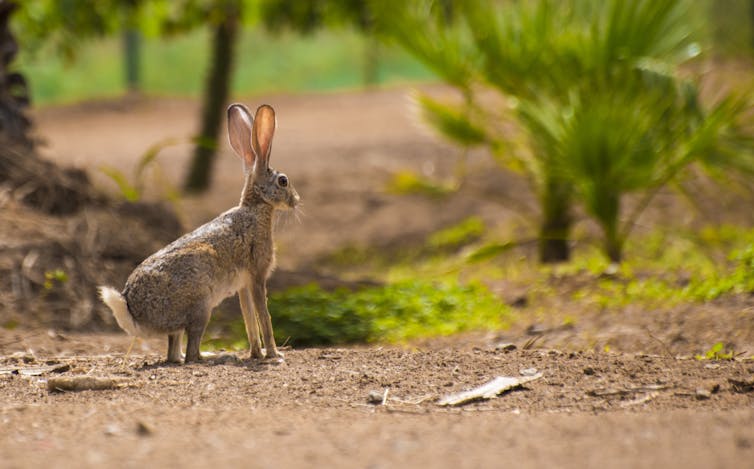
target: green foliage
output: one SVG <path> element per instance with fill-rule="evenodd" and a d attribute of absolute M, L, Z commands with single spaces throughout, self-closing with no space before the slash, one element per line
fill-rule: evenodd
<path fill-rule="evenodd" d="M 487 140 L 484 129 L 472 121 L 470 116 L 457 107 L 441 103 L 425 95 L 418 94 L 416 98 L 421 110 L 421 116 L 441 134 L 454 142 L 464 146 L 474 146 L 484 144 Z"/>
<path fill-rule="evenodd" d="M 686 304 L 705 302 L 721 296 L 754 293 L 754 230 L 724 225 L 670 236 L 661 232 L 638 236 L 626 245 L 631 259 L 618 266 L 613 265 L 592 246 L 581 246 L 571 263 L 545 267 L 531 262 L 514 249 L 516 244 L 496 241 L 488 229 L 475 250 L 417 257 L 409 264 L 381 264 L 379 269 L 388 281 L 387 285 L 351 291 L 343 289 L 328 292 L 314 285 L 271 294 L 269 300 L 278 341 L 299 345 L 400 341 L 472 330 L 493 330 L 507 327 L 516 318 L 508 305 L 482 285 L 498 285 L 503 282 L 507 291 L 526 291 L 526 317 L 549 317 L 554 313 L 563 327 L 574 327 L 583 313 L 618 314 L 629 308 L 649 314 Z M 244 325 L 239 318 L 231 327 L 231 332 L 209 339 L 205 345 L 246 349 Z M 437 233 L 439 238 L 453 245 L 452 239 L 467 240 L 461 233 L 477 233 L 480 225 L 472 219 Z M 360 258 L 371 262 L 377 254 L 354 250 Z M 718 359 L 723 359 L 732 352 L 716 349 Z M 553 311 L 553 299 L 558 307 Z"/>
<path fill-rule="evenodd" d="M 667 307 L 690 302 L 707 302 L 726 295 L 739 294 L 749 294 L 754 291 L 754 231 L 726 226 L 719 228 L 706 228 L 698 236 L 672 242 L 651 237 L 637 240 L 628 247 L 635 259 L 621 264 L 620 269 L 610 275 L 605 275 L 609 270 L 607 262 L 595 253 L 588 253 L 577 257 L 573 263 L 560 269 L 558 274 L 565 278 L 577 277 L 587 272 L 594 281 L 587 282 L 572 293 L 572 300 L 584 304 L 590 303 L 605 308 L 620 308 L 629 305 L 641 305 L 648 308 Z M 730 253 L 721 260 L 716 259 L 715 252 L 722 250 Z"/>
<path fill-rule="evenodd" d="M 695 357 L 698 360 L 732 360 L 735 355 L 733 351 L 724 351 L 724 345 L 722 342 L 718 342 L 702 355 L 697 354 Z"/>
<path fill-rule="evenodd" d="M 396 42 L 421 61 L 445 81 L 467 93 L 475 72 L 475 63 L 478 59 L 478 53 L 472 46 L 468 29 L 456 27 L 457 25 L 447 14 L 440 1 L 417 0 L 408 2 L 398 0 L 375 2 L 375 14 L 379 33 L 388 39 Z"/>
<path fill-rule="evenodd" d="M 282 92 L 309 92 L 359 87 L 362 80 L 359 70 L 353 66 L 364 49 L 365 39 L 355 32 L 345 31 L 322 31 L 304 38 L 291 34 L 283 34 L 275 37 L 261 30 L 244 30 L 240 37 L 238 47 L 238 58 L 232 81 L 232 92 L 236 95 L 243 95 Z M 53 51 L 41 50 L 35 55 L 22 48 L 18 63 L 31 82 L 34 101 L 41 104 L 65 102 L 118 95 L 124 91 L 119 42 L 115 39 L 105 39 L 78 45 L 75 62 L 69 64 Z M 157 38 L 147 38 L 143 41 L 142 62 L 142 91 L 148 94 L 167 95 L 198 95 L 202 87 L 203 69 L 209 58 L 208 37 L 207 30 L 203 28 L 168 40 Z M 428 70 L 400 49 L 384 47 L 381 51 L 378 77 L 382 84 L 392 84 L 433 78 Z M 285 55 L 286 61 L 278 60 Z"/>
<path fill-rule="evenodd" d="M 279 340 L 288 340 L 295 345 L 350 343 L 382 341 L 402 341 L 425 336 L 447 335 L 459 332 L 482 329 L 498 329 L 504 326 L 509 318 L 507 307 L 484 287 L 479 284 L 464 285 L 417 280 L 352 291 L 341 289 L 329 293 L 314 285 L 270 295 L 269 306 L 274 313 L 276 334 Z"/>
<path fill-rule="evenodd" d="M 306 34 L 310 34 L 326 26 L 353 26 L 358 29 L 367 32 L 371 30 L 373 22 L 373 2 L 368 0 L 342 0 L 335 2 L 329 2 L 318 0 L 261 0 L 260 5 L 260 15 L 266 27 L 272 31 L 278 31 L 289 29 Z"/>
<path fill-rule="evenodd" d="M 84 39 L 111 34 L 121 26 L 121 14 L 125 9 L 126 3 L 118 0 L 103 0 L 95 2 L 83 0 L 26 0 L 19 3 L 21 7 L 14 17 L 14 30 L 26 52 L 36 52 L 45 46 L 50 47 L 69 62 L 75 57 L 77 45 Z"/>
<path fill-rule="evenodd" d="M 751 56 L 754 43 L 752 13 L 752 5 L 751 0 L 705 0 L 702 5 L 708 14 L 709 21 L 706 26 L 707 32 L 714 46 L 716 54 L 736 57 Z"/>
<path fill-rule="evenodd" d="M 684 0 L 555 0 L 511 1 L 503 5 L 483 0 L 462 2 L 457 20 L 449 22 L 433 0 L 389 3 L 381 30 L 459 90 L 465 100 L 459 104 L 439 103 L 425 96 L 418 99 L 425 119 L 445 136 L 465 146 L 485 144 L 511 169 L 522 169 L 538 191 L 542 215 L 540 236 L 544 239 L 569 237 L 571 200 L 578 200 L 603 229 L 606 255 L 613 261 L 621 260 L 623 245 L 635 221 L 660 186 L 680 179 L 689 165 L 698 162 L 706 166 L 751 173 L 754 168 L 754 142 L 741 125 L 749 101 L 744 97 L 722 96 L 716 104 L 705 106 L 699 101 L 698 81 L 683 79 L 678 68 L 700 53 L 698 16 L 694 14 L 694 3 Z M 643 199 L 631 214 L 622 216 L 622 197 L 631 192 L 641 192 Z M 522 145 L 520 133 L 527 138 Z"/>
<path fill-rule="evenodd" d="M 754 293 L 754 244 L 750 244 L 744 248 L 733 251 L 730 257 L 733 267 L 731 271 L 720 274 L 694 279 L 683 291 L 684 296 L 694 300 L 708 301 L 729 293 Z"/>
<path fill-rule="evenodd" d="M 485 233 L 485 225 L 483 220 L 476 216 L 472 216 L 455 225 L 449 227 L 439 231 L 431 235 L 428 240 L 428 247 L 433 250 L 449 250 L 456 249 L 479 239 Z"/>
<path fill-rule="evenodd" d="M 15 330 L 20 325 L 19 321 L 11 319 L 8 320 L 3 322 L 1 327 L 6 330 L 10 330 L 8 331 Z"/>
<path fill-rule="evenodd" d="M 116 34 L 128 28 L 137 29 L 150 36 L 172 36 L 186 33 L 197 28 L 214 25 L 220 22 L 229 11 L 235 14 L 241 13 L 246 22 L 253 23 L 256 19 L 256 0 L 126 0 L 23 0 L 15 21 L 15 29 L 25 49 L 31 52 L 36 52 L 48 46 L 69 59 L 74 59 L 82 42 L 92 39 Z"/>
<path fill-rule="evenodd" d="M 107 166 L 101 166 L 100 171 L 112 180 L 118 187 L 123 198 L 128 201 L 138 201 L 141 197 L 140 191 L 129 181 L 127 176 L 121 171 L 116 168 Z"/>
<path fill-rule="evenodd" d="M 445 183 L 439 183 L 431 181 L 426 178 L 411 171 L 406 170 L 395 173 L 389 182 L 387 188 L 389 192 L 402 195 L 413 194 L 417 194 L 435 198 L 442 198 L 454 192 L 456 188 L 452 185 Z"/>
<path fill-rule="evenodd" d="M 63 284 L 67 282 L 69 278 L 66 272 L 61 269 L 56 269 L 52 271 L 46 271 L 44 275 L 45 278 L 43 286 L 44 290 L 50 290 L 56 285 Z"/>
<path fill-rule="evenodd" d="M 491 260 L 510 250 L 514 246 L 512 243 L 504 242 L 490 242 L 479 247 L 468 253 L 465 259 L 467 263 L 474 264 Z"/>
<path fill-rule="evenodd" d="M 161 172 L 157 164 L 156 159 L 160 152 L 164 149 L 170 146 L 185 143 L 180 139 L 168 138 L 149 147 L 139 160 L 137 165 L 134 169 L 134 174 L 130 179 L 121 171 L 115 168 L 107 166 L 100 167 L 100 171 L 111 179 L 118 187 L 123 198 L 129 201 L 137 201 L 141 199 L 143 195 L 146 182 L 147 170 L 152 168 L 155 175 L 159 183 L 155 185 L 165 189 L 164 197 L 170 200 L 175 200 L 179 197 L 177 190 L 161 177 Z"/>

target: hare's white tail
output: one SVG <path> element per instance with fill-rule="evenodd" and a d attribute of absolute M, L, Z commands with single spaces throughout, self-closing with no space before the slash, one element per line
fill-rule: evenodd
<path fill-rule="evenodd" d="M 97 288 L 103 301 L 111 309 L 119 327 L 132 336 L 140 336 L 140 327 L 135 322 L 133 317 L 128 309 L 127 303 L 122 294 L 112 287 L 101 286 Z"/>

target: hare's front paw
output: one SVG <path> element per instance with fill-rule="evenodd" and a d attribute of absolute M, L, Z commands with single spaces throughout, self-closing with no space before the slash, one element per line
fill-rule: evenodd
<path fill-rule="evenodd" d="M 255 348 L 257 349 L 252 348 L 250 351 L 250 359 L 260 359 L 265 358 L 265 356 L 261 348 Z"/>

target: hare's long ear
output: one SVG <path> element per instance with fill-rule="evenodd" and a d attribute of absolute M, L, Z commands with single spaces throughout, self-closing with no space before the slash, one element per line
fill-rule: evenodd
<path fill-rule="evenodd" d="M 274 109 L 270 106 L 265 104 L 260 106 L 257 110 L 253 123 L 252 142 L 253 149 L 260 161 L 260 168 L 268 169 L 269 165 L 269 160 L 272 142 L 276 126 L 276 119 Z"/>
<path fill-rule="evenodd" d="M 253 119 L 247 107 L 242 104 L 231 104 L 227 110 L 228 120 L 228 130 L 229 140 L 232 147 L 237 155 L 242 158 L 246 171 L 249 172 L 253 170 L 256 156 L 252 148 L 252 139 Z"/>

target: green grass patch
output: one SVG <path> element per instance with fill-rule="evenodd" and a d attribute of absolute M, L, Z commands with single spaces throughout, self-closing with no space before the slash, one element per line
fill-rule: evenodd
<path fill-rule="evenodd" d="M 269 308 L 274 313 L 275 332 L 279 342 L 287 341 L 294 345 L 335 344 L 374 342 L 399 342 L 421 337 L 446 335 L 473 330 L 494 330 L 504 328 L 510 320 L 510 312 L 507 306 L 481 284 L 474 283 L 463 285 L 456 283 L 419 280 L 401 282 L 354 291 L 342 289 L 328 292 L 315 285 L 292 289 L 285 292 L 272 294 L 269 299 Z"/>
<path fill-rule="evenodd" d="M 352 255 L 371 262 L 372 272 L 387 284 L 354 291 L 344 290 L 326 291 L 314 284 L 270 295 L 269 302 L 278 342 L 297 346 L 381 342 L 400 342 L 422 337 L 442 336 L 473 330 L 501 330 L 514 322 L 517 317 L 503 299 L 492 293 L 487 286 L 502 281 L 508 290 L 524 291 L 528 300 L 523 315 L 530 320 L 550 315 L 559 315 L 564 326 L 577 325 L 581 314 L 592 312 L 621 313 L 628 304 L 650 311 L 682 304 L 701 303 L 723 296 L 754 291 L 754 230 L 734 227 L 709 228 L 697 233 L 676 233 L 672 239 L 658 232 L 634 238 L 628 247 L 628 260 L 613 270 L 597 246 L 580 246 L 570 263 L 557 266 L 543 266 L 524 256 L 515 243 L 502 241 L 487 229 L 480 235 L 483 225 L 479 220 L 469 219 L 436 233 L 422 246 L 416 246 L 416 251 L 429 250 L 429 245 L 452 246 L 474 239 L 464 250 L 412 257 L 406 262 L 375 261 L 373 255 L 358 251 Z M 218 341 L 208 341 L 205 346 L 229 346 L 242 349 L 246 347 L 244 327 L 240 317 Z M 716 359 L 724 358 L 730 353 L 716 346 L 710 353 Z M 495 255 L 472 256 L 468 254 L 487 251 Z M 341 267 L 340 274 L 347 275 L 348 267 Z"/>
<path fill-rule="evenodd" d="M 514 242 L 501 239 L 489 230 L 463 250 L 452 254 L 434 255 L 406 265 L 396 265 L 388 269 L 386 277 L 395 281 L 412 276 L 422 278 L 461 279 L 466 282 L 503 283 L 510 288 L 525 291 L 529 300 L 528 313 L 549 315 L 554 304 L 569 311 L 592 311 L 619 312 L 630 305 L 652 310 L 694 303 L 699 304 L 729 295 L 754 293 L 754 230 L 742 227 L 721 226 L 705 228 L 697 232 L 676 232 L 671 235 L 660 231 L 634 237 L 627 246 L 626 260 L 615 268 L 604 256 L 598 246 L 582 245 L 575 250 L 572 262 L 554 266 L 540 265 Z M 437 235 L 442 238 L 446 235 L 441 231 Z"/>
<path fill-rule="evenodd" d="M 699 354 L 695 355 L 696 360 L 732 360 L 736 354 L 734 352 L 729 350 L 725 350 L 724 344 L 721 341 L 715 344 L 708 350 L 703 355 Z"/>
<path fill-rule="evenodd" d="M 726 226 L 705 228 L 698 233 L 681 236 L 672 241 L 657 233 L 644 237 L 638 237 L 632 241 L 628 258 L 613 274 L 607 275 L 608 263 L 596 249 L 590 249 L 576 257 L 572 263 L 552 270 L 559 277 L 572 277 L 587 275 L 593 278 L 572 293 L 572 300 L 579 302 L 591 302 L 602 308 L 615 308 L 634 303 L 657 306 L 670 306 L 691 302 L 703 302 L 713 300 L 724 295 L 754 292 L 754 230 Z"/>

